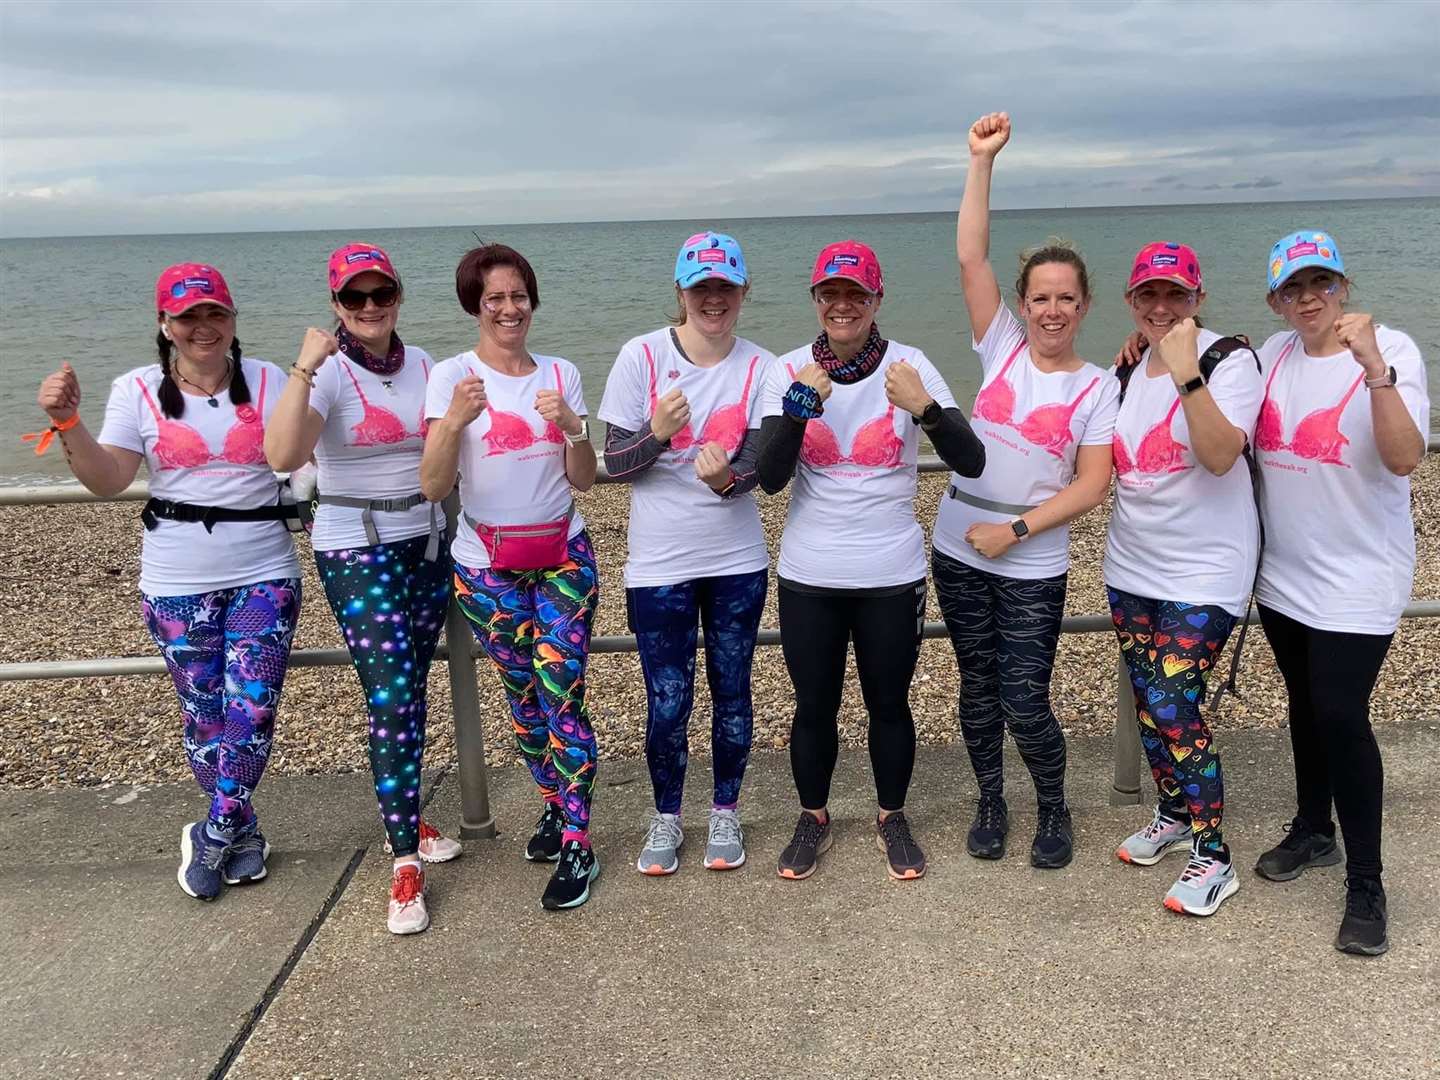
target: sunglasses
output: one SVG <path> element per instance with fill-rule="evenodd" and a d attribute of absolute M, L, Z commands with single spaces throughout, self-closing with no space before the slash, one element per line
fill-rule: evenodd
<path fill-rule="evenodd" d="M 348 311 L 361 311 L 365 306 L 368 299 L 378 308 L 389 308 L 397 302 L 399 295 L 399 286 L 391 285 L 379 287 L 368 292 L 356 289 L 344 288 L 335 293 L 335 300 Z"/>

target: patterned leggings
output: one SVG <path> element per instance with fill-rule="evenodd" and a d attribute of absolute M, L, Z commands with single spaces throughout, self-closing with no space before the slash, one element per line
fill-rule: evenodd
<path fill-rule="evenodd" d="M 1049 689 L 1064 607 L 1067 575 L 1035 580 L 1009 578 L 977 569 L 936 550 L 933 560 L 934 579 L 942 613 L 956 654 L 961 680 L 958 710 L 960 724 L 981 794 L 999 797 L 1003 794 L 1003 740 L 1007 726 L 1031 775 L 1040 807 L 1063 808 L 1066 743 L 1050 703 Z"/>
<path fill-rule="evenodd" d="M 422 536 L 398 542 L 345 550 L 315 551 L 316 563 L 330 606 L 342 631 L 365 694 L 369 724 L 369 755 L 382 821 L 396 857 L 415 854 L 419 841 L 421 770 L 427 715 L 427 677 L 450 599 L 449 558 L 423 559 L 428 537 Z"/>
<path fill-rule="evenodd" d="M 1223 777 L 1219 757 L 1201 710 L 1208 674 L 1220 655 L 1236 619 L 1221 607 L 1148 599 L 1106 587 L 1121 650 L 1133 683 L 1141 741 L 1159 791 L 1162 810 L 1179 821 L 1189 817 L 1198 846 L 1228 855 L 1221 833 L 1223 813 Z"/>
<path fill-rule="evenodd" d="M 560 804 L 565 820 L 565 840 L 586 840 L 598 748 L 585 705 L 585 674 L 593 618 L 598 600 L 598 578 L 593 550 L 584 530 L 569 541 L 567 561 L 554 568 L 530 571 L 499 571 L 455 565 L 456 597 L 479 643 L 498 670 L 510 706 L 518 745 L 543 797 Z"/>
<path fill-rule="evenodd" d="M 733 808 L 737 803 L 751 745 L 753 718 L 751 694 L 752 661 L 767 588 L 767 571 L 696 579 L 672 585 L 627 589 L 628 626 L 636 634 L 648 698 L 646 751 L 657 811 L 679 814 L 688 757 L 688 724 L 693 706 L 698 624 L 704 624 L 706 673 L 712 700 L 712 735 L 715 807 Z"/>
<path fill-rule="evenodd" d="M 274 721 L 300 608 L 300 579 L 289 578 L 184 596 L 141 596 L 145 625 L 160 649 L 177 692 L 185 719 L 184 746 L 192 774 L 211 800 L 208 816 L 209 832 L 228 841 L 256 826 L 251 797 L 261 778 L 273 743 Z"/>

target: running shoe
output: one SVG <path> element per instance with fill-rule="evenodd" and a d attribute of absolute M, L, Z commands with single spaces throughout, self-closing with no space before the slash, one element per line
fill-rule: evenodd
<path fill-rule="evenodd" d="M 672 874 L 679 868 L 678 852 L 684 841 L 679 815 L 654 812 L 643 847 L 636 864 L 639 872 L 648 876 L 664 876 Z"/>
<path fill-rule="evenodd" d="M 923 876 L 926 870 L 926 856 L 913 837 L 903 812 L 895 811 L 882 819 L 876 816 L 877 846 L 886 855 L 889 875 L 895 880 L 914 880 Z"/>
<path fill-rule="evenodd" d="M 598 858 L 590 848 L 577 840 L 573 840 L 563 846 L 555 871 L 542 896 L 542 906 L 548 910 L 563 910 L 577 907 L 589 900 L 591 884 L 599 877 L 600 865 Z"/>
<path fill-rule="evenodd" d="M 707 843 L 704 865 L 707 869 L 719 871 L 737 869 L 746 862 L 743 832 L 737 810 L 730 809 L 712 809 L 709 818 Z"/>
<path fill-rule="evenodd" d="M 1192 846 L 1189 862 L 1162 902 L 1165 907 L 1174 912 L 1199 916 L 1211 916 L 1225 899 L 1239 890 L 1238 878 L 1230 861 L 1197 846 Z"/>
<path fill-rule="evenodd" d="M 1336 865 L 1342 860 L 1334 836 L 1314 831 L 1305 820 L 1298 816 L 1283 828 L 1287 834 L 1280 843 L 1262 854 L 1255 865 L 1255 873 L 1270 880 L 1280 882 L 1293 880 L 1308 868 Z"/>
<path fill-rule="evenodd" d="M 1335 943 L 1337 950 L 1353 954 L 1372 956 L 1380 955 L 1388 951 L 1386 895 L 1379 879 L 1351 877 L 1346 880 L 1346 910 Z"/>
<path fill-rule="evenodd" d="M 967 850 L 973 857 L 992 860 L 1003 858 L 1008 830 L 1008 810 L 1003 796 L 982 795 L 978 801 L 976 814 L 967 836 Z"/>
<path fill-rule="evenodd" d="M 1065 807 L 1039 807 L 1036 833 L 1032 844 L 1031 857 L 1032 866 L 1044 869 L 1055 869 L 1062 868 L 1070 863 L 1073 857 L 1073 825 L 1070 813 Z"/>
<path fill-rule="evenodd" d="M 425 880 L 423 866 L 407 862 L 399 865 L 394 871 L 388 909 L 387 926 L 391 934 L 402 935 L 420 933 L 428 928 L 430 921 L 425 900 Z"/>
<path fill-rule="evenodd" d="M 1126 839 L 1116 851 L 1116 857 L 1121 861 L 1135 865 L 1148 866 L 1155 864 L 1170 851 L 1180 849 L 1192 842 L 1193 833 L 1189 820 L 1178 820 L 1167 815 L 1157 805 L 1152 821 L 1146 826 Z"/>
<path fill-rule="evenodd" d="M 181 835 L 181 860 L 177 874 L 179 885 L 190 896 L 206 901 L 213 900 L 221 893 L 224 885 L 221 868 L 229 845 L 210 836 L 204 820 L 187 825 Z"/>
<path fill-rule="evenodd" d="M 531 862 L 540 861 L 555 862 L 559 860 L 564 823 L 563 812 L 559 804 L 547 800 L 544 804 L 542 815 L 537 821 L 535 830 L 527 844 L 525 858 Z"/>
<path fill-rule="evenodd" d="M 240 835 L 229 847 L 222 865 L 223 881 L 228 885 L 239 885 L 257 882 L 268 876 L 266 864 L 271 848 L 258 827 L 247 834 Z"/>
<path fill-rule="evenodd" d="M 450 861 L 458 857 L 464 851 L 460 842 L 445 836 L 426 820 L 421 819 L 419 833 L 420 837 L 417 852 L 422 861 L 429 863 L 437 863 Z M 394 851 L 387 837 L 384 846 L 385 854 L 393 856 Z"/>
<path fill-rule="evenodd" d="M 822 823 L 817 816 L 807 811 L 802 811 L 790 843 L 779 856 L 778 873 L 781 878 L 792 880 L 802 880 L 812 875 L 816 868 L 818 857 L 829 849 L 832 843 L 832 838 L 829 818 Z"/>

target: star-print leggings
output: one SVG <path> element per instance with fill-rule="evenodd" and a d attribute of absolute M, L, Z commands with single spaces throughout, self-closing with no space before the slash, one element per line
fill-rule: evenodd
<path fill-rule="evenodd" d="M 450 562 L 444 550 L 434 562 L 423 558 L 428 539 L 425 535 L 397 542 L 351 549 L 315 550 L 317 567 L 329 604 L 341 629 L 366 698 L 369 757 L 382 820 L 395 857 L 414 855 L 419 845 L 421 771 L 426 729 L 428 676 L 450 597 Z"/>
<path fill-rule="evenodd" d="M 1157 785 L 1162 811 L 1179 821 L 1189 818 L 1198 846 L 1228 857 L 1221 831 L 1223 812 L 1223 774 L 1212 734 L 1202 715 L 1207 679 L 1228 638 L 1235 619 L 1221 607 L 1142 598 L 1107 586 L 1107 593 L 1123 659 L 1131 676 L 1142 745 Z"/>
<path fill-rule="evenodd" d="M 174 596 L 142 596 L 142 611 L 147 629 L 159 647 L 180 700 L 184 721 L 183 741 L 188 762 L 198 784 L 211 798 L 207 827 L 214 836 L 228 841 L 256 826 L 251 797 L 262 776 L 273 743 L 274 721 L 300 608 L 301 590 L 299 579 L 286 578 L 197 594 Z"/>
<path fill-rule="evenodd" d="M 593 619 L 598 599 L 598 578 L 593 549 L 584 530 L 569 540 L 567 561 L 554 568 L 529 571 L 499 571 L 455 565 L 456 597 L 477 639 L 498 670 L 509 703 L 518 744 L 543 798 L 559 804 L 564 816 L 564 842 L 577 839 L 587 843 L 591 797 L 598 751 L 585 701 L 585 675 Z"/>
<path fill-rule="evenodd" d="M 753 719 L 751 692 L 752 661 L 767 588 L 767 570 L 696 579 L 671 585 L 626 589 L 629 628 L 636 635 L 648 700 L 646 753 L 658 812 L 679 814 L 688 757 L 688 724 L 693 707 L 698 627 L 704 625 L 706 674 L 712 700 L 712 743 L 715 807 L 728 809 L 736 806 L 751 746 Z"/>
<path fill-rule="evenodd" d="M 1067 575 L 1035 580 L 1012 578 L 974 568 L 937 550 L 933 559 L 934 580 L 941 611 L 955 651 L 961 679 L 958 709 L 959 721 L 981 795 L 1002 796 L 1004 732 L 1008 727 L 1033 781 L 1040 807 L 1063 808 L 1066 743 L 1051 706 L 1049 690 L 1064 609 Z"/>

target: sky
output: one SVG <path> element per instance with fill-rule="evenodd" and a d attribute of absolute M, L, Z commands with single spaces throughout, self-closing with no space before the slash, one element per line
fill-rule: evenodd
<path fill-rule="evenodd" d="M 964 184 L 967 127 L 982 111 L 1008 110 L 1015 131 L 996 168 L 994 206 L 1004 208 L 1440 195 L 1440 4 L 1429 0 L 1354 3 L 1070 2 L 992 4 L 711 0 L 463 3 L 46 3 L 0 2 L 0 237 L 898 212 L 952 209 Z"/>

